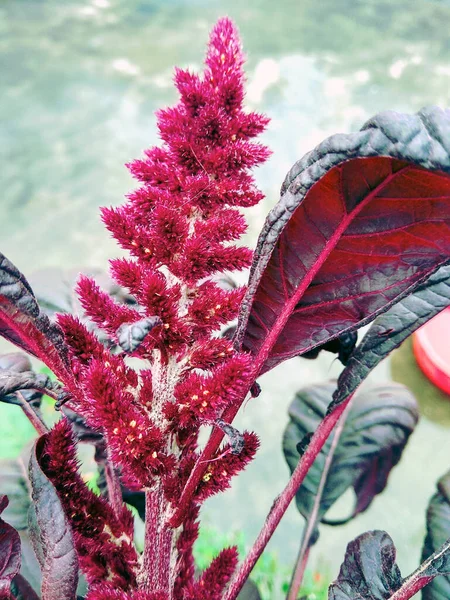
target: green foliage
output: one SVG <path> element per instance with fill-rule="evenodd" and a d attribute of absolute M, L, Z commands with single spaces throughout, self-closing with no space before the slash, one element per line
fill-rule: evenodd
<path fill-rule="evenodd" d="M 30 423 L 28 419 L 19 407 L 14 405 L 2 404 L 1 408 L 0 431 L 0 458 L 16 458 L 20 453 L 26 444 L 36 437 L 36 433 L 34 428 Z"/>
<path fill-rule="evenodd" d="M 0 431 L 0 459 L 18 457 L 26 444 L 37 437 L 37 433 L 19 406 L 7 404 L 2 404 L 1 408 Z M 60 418 L 60 414 L 54 410 L 55 401 L 47 396 L 43 396 L 41 406 L 41 412 L 45 422 L 50 427 Z M 42 366 L 38 372 L 48 375 L 51 379 L 55 379 L 54 375 L 46 366 Z"/>
<path fill-rule="evenodd" d="M 289 565 L 283 565 L 275 552 L 265 552 L 258 561 L 252 573 L 251 578 L 257 586 L 263 600 L 280 600 L 285 598 L 289 587 L 292 569 Z M 224 533 L 211 525 L 201 526 L 199 537 L 194 547 L 194 556 L 196 564 L 199 570 L 205 569 L 222 548 L 233 545 L 237 546 L 240 558 L 244 557 L 249 548 L 243 532 L 236 532 Z M 310 570 L 305 573 L 303 585 L 299 597 L 305 600 L 327 600 L 327 591 L 330 580 L 327 570 L 323 569 L 323 573 L 314 572 Z"/>

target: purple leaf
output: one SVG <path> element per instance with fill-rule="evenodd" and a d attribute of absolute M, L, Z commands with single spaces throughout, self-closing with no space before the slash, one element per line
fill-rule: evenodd
<path fill-rule="evenodd" d="M 345 423 L 344 428 L 335 451 L 319 506 L 318 519 L 322 519 L 327 511 L 349 488 L 353 487 L 356 495 L 355 507 L 347 521 L 368 508 L 375 496 L 384 490 L 391 470 L 399 461 L 406 444 L 418 421 L 418 411 L 415 399 L 403 385 L 390 384 L 378 387 L 358 395 Z M 292 473 L 299 460 L 299 447 L 306 435 L 315 430 L 325 415 L 335 387 L 334 383 L 311 386 L 298 392 L 289 409 L 290 421 L 284 433 L 283 448 L 286 460 Z M 317 494 L 322 473 L 331 443 L 331 436 L 316 459 L 296 495 L 297 508 L 306 519 L 310 515 Z"/>
<path fill-rule="evenodd" d="M 0 369 L 0 401 L 10 403 L 14 403 L 18 404 L 18 401 L 13 399 L 15 392 L 33 389 L 42 390 L 51 387 L 51 382 L 48 376 L 44 374 L 36 374 L 32 371 L 18 372 Z"/>
<path fill-rule="evenodd" d="M 33 447 L 29 467 L 29 477 L 31 483 L 34 513 L 30 513 L 30 534 L 35 552 L 41 565 L 42 573 L 42 595 L 45 600 L 58 600 L 65 599 L 70 600 L 75 598 L 78 579 L 78 562 L 70 526 L 53 485 L 43 472 L 39 463 L 42 446 L 43 438 L 40 438 Z"/>
<path fill-rule="evenodd" d="M 344 560 L 338 578 L 329 586 L 328 600 L 387 600 L 398 591 L 398 597 L 405 598 L 416 597 L 416 592 L 425 586 L 433 585 L 433 579 L 440 575 L 450 575 L 450 540 L 448 539 L 408 577 L 403 580 L 398 566 L 395 561 L 396 555 L 396 549 L 390 536 L 385 531 L 369 531 L 359 536 L 348 544 Z M 424 598 L 435 600 L 448 600 L 448 595 L 427 595 L 424 588 Z"/>
<path fill-rule="evenodd" d="M 32 404 L 36 411 L 40 406 L 43 392 L 36 390 L 50 389 L 52 385 L 48 376 L 43 374 L 37 374 L 33 372 L 31 363 L 28 357 L 22 353 L 18 352 L 16 353 L 0 354 L 0 401 L 15 404 L 21 405 L 23 400 L 18 398 L 16 392 L 20 391 L 23 399 Z"/>
<path fill-rule="evenodd" d="M 427 532 L 422 553 L 422 562 L 429 557 L 450 538 L 450 470 L 437 482 L 437 491 L 430 500 L 427 511 Z M 450 597 L 450 575 L 437 577 L 425 587 L 422 593 L 423 600 L 448 600 Z M 450 560 L 446 559 L 449 564 Z"/>
<path fill-rule="evenodd" d="M 63 381 L 70 376 L 69 362 L 62 332 L 56 324 L 52 324 L 47 316 L 41 311 L 28 281 L 4 255 L 0 253 L 0 335 L 41 360 Z"/>
<path fill-rule="evenodd" d="M 256 585 L 252 580 L 248 579 L 245 583 L 242 589 L 237 598 L 237 600 L 261 600 L 261 596 L 258 589 Z"/>
<path fill-rule="evenodd" d="M 416 330 L 450 304 L 450 265 L 441 268 L 436 272 L 411 295 L 403 299 L 375 320 L 357 348 L 351 355 L 346 367 L 339 377 L 338 387 L 333 396 L 333 402 L 330 408 L 340 403 L 351 395 L 374 367 Z"/>
<path fill-rule="evenodd" d="M 133 323 L 124 323 L 118 328 L 116 333 L 119 345 L 125 353 L 132 353 L 138 349 L 147 335 L 151 332 L 153 328 L 162 324 L 161 318 L 157 316 L 153 316 L 151 317 L 147 317 Z"/>
<path fill-rule="evenodd" d="M 13 596 L 14 600 L 39 600 L 38 596 L 27 580 L 20 574 L 17 574 L 14 578 L 12 584 L 11 589 Z"/>
<path fill-rule="evenodd" d="M 259 239 L 251 271 L 248 290 L 241 309 L 235 343 L 255 356 L 256 370 L 261 373 L 269 370 L 284 360 L 311 350 L 346 332 L 352 331 L 369 322 L 411 292 L 441 266 L 449 263 L 450 251 L 450 112 L 431 107 L 413 116 L 390 112 L 382 113 L 370 120 L 358 133 L 332 136 L 294 165 L 283 186 L 281 200 L 269 215 Z"/>
<path fill-rule="evenodd" d="M 343 365 L 347 365 L 349 358 L 354 350 L 358 337 L 357 331 L 354 332 L 347 332 L 336 338 L 332 339 L 321 346 L 319 346 L 308 352 L 302 354 L 300 357 L 310 359 L 315 359 L 322 350 L 337 354 L 337 358 Z"/>
<path fill-rule="evenodd" d="M 40 588 L 41 578 L 40 568 L 30 542 L 28 531 L 28 514 L 31 503 L 31 493 L 27 476 L 27 467 L 30 453 L 28 448 L 18 457 L 14 459 L 4 459 L 0 461 L 0 489 L 7 494 L 10 502 L 4 513 L 5 520 L 18 531 L 21 542 L 21 551 L 22 555 L 20 573 L 30 583 L 36 591 Z"/>
<path fill-rule="evenodd" d="M 6 599 L 10 598 L 10 587 L 13 579 L 20 569 L 21 561 L 21 547 L 19 534 L 13 527 L 0 518 L 0 597 Z M 8 505 L 9 501 L 6 495 L 0 495 L 0 515 Z"/>
<path fill-rule="evenodd" d="M 347 545 L 345 558 L 336 581 L 331 584 L 328 594 L 328 600 L 386 600 L 401 587 L 402 579 L 398 565 L 395 561 L 396 555 L 396 549 L 390 536 L 385 531 L 369 531 L 359 536 Z"/>

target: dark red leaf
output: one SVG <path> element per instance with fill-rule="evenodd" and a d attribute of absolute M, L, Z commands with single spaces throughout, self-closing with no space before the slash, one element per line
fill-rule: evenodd
<path fill-rule="evenodd" d="M 24 400 L 32 404 L 35 410 L 39 409 L 43 393 L 38 390 L 50 389 L 52 385 L 51 381 L 48 376 L 41 374 L 34 374 L 31 362 L 28 356 L 20 352 L 14 353 L 0 354 L 0 401 L 15 404 L 21 405 Z M 20 390 L 21 400 L 16 394 Z"/>
<path fill-rule="evenodd" d="M 448 539 L 419 566 L 410 576 L 403 579 L 399 568 L 396 562 L 396 549 L 390 536 L 384 531 L 368 531 L 358 537 L 348 544 L 344 560 L 337 579 L 330 586 L 328 592 L 328 600 L 387 600 L 394 596 L 404 598 L 416 597 L 416 592 L 428 585 L 437 577 L 436 581 L 443 580 L 442 575 L 450 575 L 450 543 Z M 424 589 L 422 597 L 431 600 L 448 600 L 448 594 L 441 595 L 442 588 L 432 588 L 429 594 Z"/>
<path fill-rule="evenodd" d="M 17 458 L 0 460 L 0 489 L 7 494 L 10 502 L 4 513 L 5 520 L 18 531 L 21 542 L 21 564 L 20 573 L 32 586 L 36 590 L 40 590 L 41 580 L 40 568 L 30 542 L 28 528 L 28 514 L 31 503 L 31 493 L 27 476 L 27 466 L 29 461 L 30 451 L 28 446 Z"/>
<path fill-rule="evenodd" d="M 29 283 L 23 275 L 4 255 L 0 253 L 0 336 L 4 337 L 27 352 L 39 358 L 63 381 L 70 377 L 67 353 L 62 332 L 56 324 L 51 323 L 47 315 L 41 311 Z"/>
<path fill-rule="evenodd" d="M 321 346 L 319 346 L 307 352 L 302 354 L 302 358 L 313 359 L 317 358 L 319 354 L 322 350 L 337 354 L 337 358 L 343 365 L 347 365 L 348 360 L 355 348 L 359 334 L 356 332 L 346 332 L 340 336 L 332 339 Z"/>
<path fill-rule="evenodd" d="M 14 577 L 11 588 L 12 593 L 14 600 L 40 600 L 38 596 L 28 581 L 19 573 Z"/>
<path fill-rule="evenodd" d="M 40 467 L 39 460 L 43 439 L 41 437 L 35 444 L 31 455 L 29 467 L 29 474 L 32 490 L 33 505 L 29 515 L 30 535 L 35 552 L 41 565 L 42 573 L 42 596 L 47 600 L 60 600 L 64 598 L 71 600 L 75 598 L 78 579 L 78 562 L 70 526 L 54 486 L 46 476 Z"/>
<path fill-rule="evenodd" d="M 450 112 L 430 107 L 413 116 L 387 112 L 374 117 L 357 134 L 331 136 L 294 166 L 283 185 L 281 200 L 269 215 L 259 239 L 251 272 L 248 290 L 242 306 L 235 342 L 256 356 L 256 368 L 263 373 L 284 360 L 311 350 L 344 333 L 359 328 L 411 292 L 450 258 Z"/>
<path fill-rule="evenodd" d="M 238 596 L 237 600 L 261 600 L 261 595 L 256 584 L 252 580 L 248 579 L 245 583 L 241 591 Z"/>
<path fill-rule="evenodd" d="M 11 582 L 20 569 L 21 561 L 21 547 L 19 534 L 15 529 L 0 518 L 0 598 L 10 599 L 10 590 Z M 6 495 L 0 495 L 0 514 L 8 506 L 8 499 Z"/>
<path fill-rule="evenodd" d="M 427 533 L 422 551 L 422 562 L 427 559 L 450 538 L 450 470 L 437 481 L 437 491 L 430 500 L 427 510 Z M 437 577 L 422 591 L 422 600 L 447 600 L 450 596 L 450 577 L 448 573 L 446 576 Z M 449 558 L 444 558 L 443 562 L 450 563 Z M 446 567 L 448 572 L 450 564 Z"/>

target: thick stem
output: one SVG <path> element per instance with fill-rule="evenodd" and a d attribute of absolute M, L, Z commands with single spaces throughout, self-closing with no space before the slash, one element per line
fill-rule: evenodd
<path fill-rule="evenodd" d="M 409 577 L 405 579 L 401 587 L 391 596 L 389 600 L 407 600 L 412 597 L 430 582 L 435 576 L 428 574 L 433 571 L 433 568 L 434 563 L 439 563 L 442 559 L 442 557 L 450 552 L 450 539 L 448 539 L 442 546 L 419 566 Z"/>
<path fill-rule="evenodd" d="M 389 600 L 407 600 L 412 597 L 416 594 L 431 581 L 432 581 L 433 577 L 429 576 L 428 577 L 418 576 L 413 579 L 409 579 L 402 585 L 400 589 L 391 596 Z"/>
<path fill-rule="evenodd" d="M 303 532 L 301 544 L 290 586 L 288 593 L 287 600 L 296 600 L 301 586 L 309 554 L 311 537 L 315 528 L 322 498 L 328 476 L 333 460 L 334 454 L 345 426 L 345 422 L 350 410 L 352 402 L 350 400 L 347 405 L 337 424 L 333 437 L 329 451 L 327 455 L 312 509 Z"/>
<path fill-rule="evenodd" d="M 328 240 L 325 247 L 316 261 L 295 291 L 291 298 L 285 303 L 282 310 L 255 357 L 253 368 L 253 377 L 241 398 L 232 406 L 225 410 L 221 417 L 224 421 L 231 423 L 256 379 L 260 373 L 274 345 L 281 334 L 289 318 L 303 295 L 341 238 L 348 226 L 369 203 L 401 172 L 397 171 L 389 176 L 369 193 L 351 212 L 346 215 Z M 181 525 L 187 514 L 192 497 L 207 467 L 208 462 L 218 448 L 223 438 L 223 433 L 216 430 L 211 436 L 202 454 L 195 465 L 181 496 L 177 507 L 169 520 L 170 526 L 177 527 Z M 235 342 L 240 349 L 246 325 L 241 323 L 241 335 L 237 335 Z M 411 167 L 407 166 L 400 169 L 404 173 Z"/>
<path fill-rule="evenodd" d="M 116 516 L 120 517 L 121 512 L 123 504 L 123 500 L 121 487 L 119 479 L 115 470 L 112 462 L 108 459 L 105 463 L 104 467 L 105 469 L 105 477 L 107 486 L 109 503 L 110 503 Z"/>
<path fill-rule="evenodd" d="M 21 392 L 16 392 L 15 394 L 20 403 L 20 407 L 31 423 L 39 435 L 47 434 L 49 430 L 39 413 L 38 413 L 30 403 L 28 403 Z"/>
<path fill-rule="evenodd" d="M 339 405 L 329 414 L 323 420 L 318 427 L 285 488 L 275 501 L 263 527 L 258 537 L 233 579 L 223 600 L 235 600 L 256 563 L 274 532 L 310 468 L 335 426 L 350 400 L 351 395 L 346 401 Z"/>
<path fill-rule="evenodd" d="M 144 549 L 142 567 L 140 578 L 140 589 L 149 592 L 166 592 L 168 600 L 173 600 L 173 583 L 171 579 L 171 560 L 172 538 L 175 532 L 166 526 L 164 517 L 167 507 L 167 502 L 161 485 L 154 490 L 146 491 L 146 512 Z"/>

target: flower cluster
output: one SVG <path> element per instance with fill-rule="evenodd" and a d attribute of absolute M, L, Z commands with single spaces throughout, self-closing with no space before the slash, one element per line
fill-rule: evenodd
<path fill-rule="evenodd" d="M 63 419 L 54 427 L 52 431 L 41 439 L 43 446 L 40 450 L 40 465 L 54 485 L 60 497 L 64 510 L 70 519 L 80 566 L 85 574 L 89 584 L 95 584 L 107 580 L 119 589 L 126 590 L 135 588 L 138 558 L 133 541 L 133 517 L 124 504 L 118 516 L 114 515 L 107 501 L 90 491 L 79 474 L 75 445 L 71 428 L 67 420 Z"/>
<path fill-rule="evenodd" d="M 76 317 L 60 314 L 58 324 L 63 330 L 75 379 L 68 390 L 73 398 L 72 404 L 90 426 L 103 433 L 111 460 L 121 472 L 122 481 L 149 494 L 161 494 L 167 504 L 175 503 L 197 457 L 196 440 L 201 424 L 214 424 L 226 408 L 240 401 L 250 385 L 251 369 L 250 356 L 235 350 L 228 339 L 220 337 L 221 328 L 236 316 L 243 296 L 244 288 L 225 289 L 217 277 L 225 271 L 242 270 L 250 265 L 252 251 L 235 243 L 245 231 L 246 223 L 238 208 L 251 206 L 263 199 L 249 170 L 268 158 L 269 150 L 252 139 L 264 130 L 268 121 L 264 116 L 243 110 L 243 57 L 235 28 L 227 18 L 221 19 L 212 31 L 202 77 L 185 70 L 176 70 L 175 83 L 181 98 L 175 107 L 158 112 L 158 127 L 163 144 L 145 152 L 145 158 L 129 164 L 130 171 L 140 184 L 122 207 L 102 209 L 103 222 L 118 242 L 132 257 L 111 260 L 111 274 L 117 283 L 127 289 L 137 303 L 132 306 L 117 303 L 90 278 L 81 277 L 77 290 L 85 313 L 123 352 L 112 354 Z M 211 598 L 218 598 L 237 563 L 235 550 L 224 551 L 197 582 L 194 577 L 192 546 L 198 532 L 197 517 L 200 503 L 209 496 L 228 487 L 231 477 L 244 468 L 259 446 L 255 434 L 244 433 L 242 451 L 236 453 L 226 446 L 215 456 L 192 501 L 190 512 L 178 535 L 172 564 L 176 564 L 177 572 L 171 575 L 177 598 L 202 598 L 206 588 Z M 136 556 L 127 555 L 129 571 L 111 592 L 100 571 L 89 579 L 95 585 L 87 598 L 137 598 L 157 600 L 162 589 L 147 586 L 144 595 L 122 595 L 138 586 L 135 570 Z M 91 538 L 101 541 L 105 527 L 102 501 L 75 495 L 67 501 L 87 574 L 95 571 L 86 533 L 78 522 L 76 503 L 88 503 L 99 517 Z M 69 434 L 62 424 L 49 438 L 46 449 L 48 456 L 65 444 L 65 454 L 72 456 L 62 489 L 78 477 Z M 49 458 L 47 474 L 57 473 L 59 466 Z M 139 359 L 139 368 L 131 368 L 129 358 Z M 131 536 L 128 520 L 122 538 Z M 121 541 L 115 550 L 126 552 Z"/>

